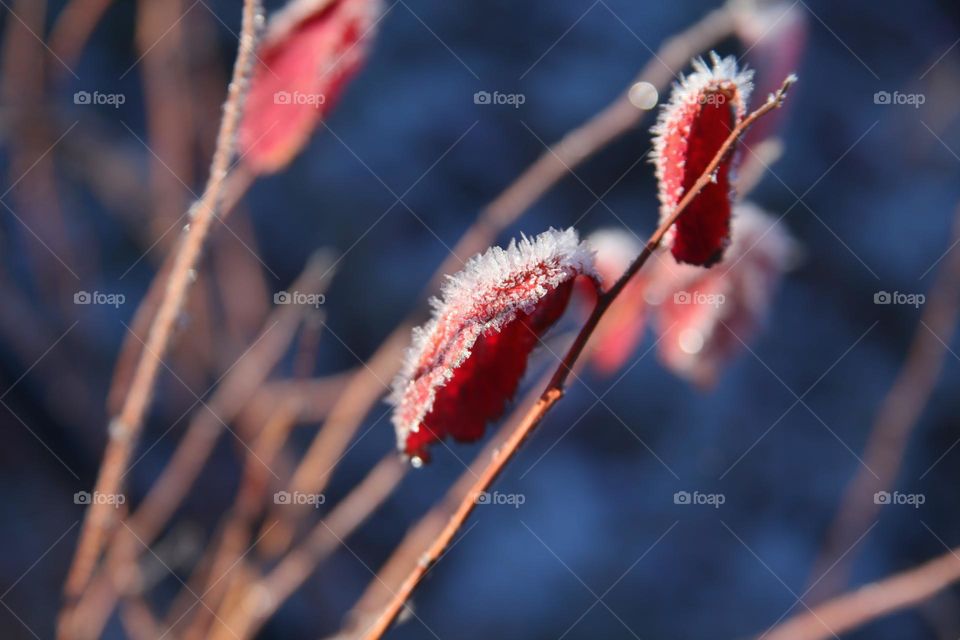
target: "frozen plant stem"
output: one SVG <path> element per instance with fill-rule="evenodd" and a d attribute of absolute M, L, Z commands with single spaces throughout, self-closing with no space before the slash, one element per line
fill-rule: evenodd
<path fill-rule="evenodd" d="M 859 550 L 858 539 L 868 531 L 880 508 L 872 497 L 877 491 L 891 491 L 900 471 L 909 439 L 927 405 L 940 377 L 949 348 L 948 343 L 960 316 L 960 253 L 952 252 L 946 260 L 930 290 L 904 364 L 876 413 L 863 455 L 864 463 L 846 488 L 811 575 L 813 602 L 831 595 L 845 587 Z M 953 241 L 960 242 L 960 204 L 955 213 Z"/>
<path fill-rule="evenodd" d="M 391 600 L 382 614 L 365 633 L 366 640 L 377 640 L 387 632 L 429 569 L 442 555 L 476 506 L 478 497 L 489 488 L 518 450 L 521 445 L 540 423 L 550 409 L 562 398 L 566 381 L 601 318 L 630 280 L 643 266 L 660 244 L 664 236 L 694 199 L 711 180 L 712 175 L 743 133 L 757 120 L 782 105 L 789 87 L 797 80 L 792 75 L 785 79 L 780 89 L 769 97 L 766 103 L 751 113 L 733 129 L 702 174 L 684 196 L 670 215 L 666 217 L 649 239 L 641 252 L 620 278 L 605 292 L 600 295 L 590 316 L 580 331 L 537 402 L 525 416 L 500 450 L 495 452 L 489 463 L 466 494 L 444 529 L 431 545 Z"/>
<path fill-rule="evenodd" d="M 207 183 L 202 196 L 190 210 L 190 220 L 176 254 L 169 280 L 156 316 L 153 321 L 120 412 L 110 423 L 108 442 L 94 491 L 103 494 L 116 494 L 120 492 L 123 475 L 140 434 L 162 359 L 167 351 L 206 238 L 221 205 L 223 183 L 233 157 L 237 129 L 241 118 L 249 71 L 252 65 L 257 34 L 263 22 L 262 0 L 244 0 L 239 48 L 217 137 L 217 143 Z M 108 528 L 114 515 L 111 505 L 94 501 L 88 508 L 77 549 L 65 586 L 65 594 L 69 600 L 75 599 L 86 586 L 104 545 Z"/>
<path fill-rule="evenodd" d="M 478 218 L 459 240 L 447 258 L 436 270 L 425 290 L 429 293 L 438 290 L 444 279 L 444 275 L 459 270 L 463 264 L 462 256 L 470 256 L 488 247 L 500 232 L 518 219 L 528 207 L 588 158 L 637 125 L 647 112 L 631 104 L 628 87 L 617 99 L 548 149 L 483 210 Z M 382 396 L 382 380 L 392 378 L 397 371 L 412 330 L 416 323 L 418 310 L 395 328 L 375 352 L 350 380 L 298 466 L 287 488 L 291 491 L 322 492 L 333 470 L 363 419 Z M 734 28 L 734 19 L 730 8 L 726 5 L 711 12 L 696 24 L 667 40 L 631 83 L 647 82 L 662 92 L 691 58 L 730 35 Z M 303 512 L 293 511 L 296 515 L 280 522 L 263 541 L 267 556 L 277 556 L 289 546 L 298 518 L 303 518 Z"/>
<path fill-rule="evenodd" d="M 953 548 L 936 558 L 916 567 L 863 586 L 802 612 L 767 630 L 756 640 L 829 640 L 884 617 L 926 601 L 956 583 L 960 578 L 960 548 Z"/>

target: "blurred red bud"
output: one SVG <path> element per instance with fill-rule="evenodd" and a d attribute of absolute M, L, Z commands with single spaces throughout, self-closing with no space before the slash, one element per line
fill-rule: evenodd
<path fill-rule="evenodd" d="M 257 55 L 239 134 L 240 150 L 244 163 L 257 173 L 272 173 L 284 168 L 306 144 L 319 122 L 324 119 L 339 98 L 345 86 L 361 66 L 380 10 L 380 0 L 292 0 L 287 6 L 273 15 Z"/>
<path fill-rule="evenodd" d="M 632 278 L 618 297 L 607 310 L 591 337 L 589 352 L 590 363 L 600 375 L 611 375 L 622 368 L 636 349 L 642 339 L 645 326 L 646 308 L 643 292 L 647 282 L 646 272 L 642 271 Z M 609 289 L 639 255 L 644 245 L 632 234 L 624 229 L 601 229 L 590 235 L 586 241 L 595 254 L 595 265 L 604 289 Z"/>
<path fill-rule="evenodd" d="M 728 360 L 742 350 L 766 315 L 774 292 L 783 272 L 792 265 L 798 252 L 796 245 L 781 224 L 752 204 L 740 203 L 735 208 L 733 220 L 733 240 L 724 260 L 710 271 L 662 260 L 653 270 L 647 296 L 655 322 L 655 331 L 659 334 L 658 353 L 665 365 L 676 374 L 701 386 L 711 386 Z"/>

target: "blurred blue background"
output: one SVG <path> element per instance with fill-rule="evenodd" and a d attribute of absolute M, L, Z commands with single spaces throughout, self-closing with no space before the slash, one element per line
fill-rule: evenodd
<path fill-rule="evenodd" d="M 805 259 L 784 281 L 762 331 L 706 393 L 669 374 L 648 351 L 650 335 L 620 381 L 584 373 L 497 483 L 499 492 L 524 494 L 524 505 L 479 507 L 456 545 L 432 571 L 413 601 L 417 616 L 392 632 L 395 638 L 738 638 L 761 632 L 789 610 L 796 614 L 843 490 L 854 474 L 879 403 L 896 378 L 922 310 L 873 304 L 875 291 L 927 292 L 937 272 L 933 265 L 950 247 L 960 165 L 960 11 L 954 2 L 799 1 L 810 31 L 783 130 L 785 153 L 751 198 L 778 217 L 804 247 Z M 321 337 L 316 375 L 353 368 L 409 313 L 422 286 L 481 208 L 552 143 L 617 97 L 662 42 L 719 4 L 576 0 L 447 3 L 424 0 L 389 3 L 369 60 L 322 131 L 285 173 L 259 181 L 245 199 L 266 281 L 273 292 L 285 289 L 317 247 L 333 247 L 344 254 L 324 308 L 331 335 Z M 51 638 L 62 584 L 84 512 L 70 497 L 92 486 L 104 442 L 105 406 L 113 362 L 162 253 L 140 261 L 143 201 L 104 200 L 86 174 L 111 170 L 99 147 L 114 149 L 148 198 L 149 153 L 142 87 L 136 64 L 134 2 L 109 8 L 72 73 L 60 72 L 39 110 L 58 136 L 75 124 L 55 153 L 62 237 L 81 270 L 45 234 L 52 224 L 41 194 L 23 193 L 7 141 L 32 115 L 8 92 L 1 104 L 5 185 L 2 237 L 4 303 L 0 304 L 3 445 L 0 449 L 0 603 L 0 636 Z M 857 585 L 918 564 L 960 543 L 960 519 L 956 506 L 960 366 L 953 350 L 907 449 L 896 489 L 927 496 L 922 508 L 889 506 L 861 542 L 848 584 Z M 316 638 L 333 633 L 403 534 L 464 470 L 454 455 L 439 450 L 432 465 L 408 475 L 396 495 L 286 604 L 261 634 L 265 638 Z M 658 211 L 651 165 L 635 161 L 649 149 L 650 115 L 640 127 L 602 151 L 540 200 L 501 239 L 576 223 L 583 234 L 624 222 L 641 237 L 654 227 Z M 153 445 L 128 479 L 132 503 L 141 497 L 176 445 L 183 423 L 164 435 L 193 401 L 168 374 L 160 384 L 140 452 Z M 960 634 L 959 591 L 950 589 L 920 606 L 848 634 L 852 639 L 955 638 Z M 187 57 L 226 76 L 236 45 L 238 2 L 187 3 L 186 23 L 208 38 L 190 38 Z M 201 536 L 212 530 L 236 487 L 238 466 L 232 443 L 224 441 L 176 522 Z M 334 503 L 395 443 L 392 429 L 378 404 L 334 477 L 329 503 Z M 78 307 L 47 295 L 37 264 L 75 288 L 122 292 L 128 301 L 119 307 Z M 119 109 L 77 107 L 70 96 L 93 87 L 128 96 Z M 474 104 L 475 91 L 522 93 L 527 100 L 519 107 Z M 677 490 L 724 494 L 720 508 L 674 504 Z M 923 106 L 875 104 L 877 91 L 922 93 Z M 169 575 L 157 586 L 157 607 L 165 608 L 181 585 Z M 191 189 L 201 189 L 205 163 L 198 152 Z M 480 445 L 455 445 L 458 456 L 468 461 Z M 296 441 L 306 447 L 317 426 L 297 430 Z M 63 2 L 52 2 L 44 22 L 52 26 Z M 717 48 L 724 53 L 743 53 L 732 38 Z M 116 619 L 106 637 L 125 637 Z M 292 355 L 276 375 L 291 374 Z M 235 241 L 221 230 L 215 243 Z"/>

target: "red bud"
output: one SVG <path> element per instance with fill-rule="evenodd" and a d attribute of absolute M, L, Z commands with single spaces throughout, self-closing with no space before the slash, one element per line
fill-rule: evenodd
<path fill-rule="evenodd" d="M 551 229 L 534 238 L 511 243 L 506 250 L 495 247 L 469 260 L 463 271 L 446 281 L 439 300 L 433 300 L 433 317 L 427 324 L 414 330 L 413 343 L 408 351 L 403 368 L 395 380 L 391 400 L 395 407 L 393 417 L 399 448 L 417 466 L 428 459 L 427 447 L 449 435 L 458 441 L 475 441 L 483 435 L 486 423 L 499 417 L 513 395 L 526 368 L 527 358 L 546 330 L 560 318 L 569 301 L 575 279 L 582 275 L 595 279 L 592 254 L 579 240 L 573 228 L 562 232 Z"/>
<path fill-rule="evenodd" d="M 361 66 L 380 8 L 380 0 L 294 0 L 273 16 L 262 44 L 257 53 L 258 61 L 252 75 L 239 136 L 240 149 L 245 163 L 257 173 L 275 172 L 285 167 L 306 144 L 317 125 L 329 112 L 339 98 L 345 86 Z"/>
<path fill-rule="evenodd" d="M 733 242 L 723 262 L 710 271 L 661 261 L 652 274 L 647 298 L 655 304 L 656 331 L 660 334 L 658 350 L 661 360 L 675 373 L 702 386 L 714 383 L 723 365 L 744 348 L 743 344 L 750 340 L 769 308 L 770 301 L 783 272 L 790 267 L 797 253 L 795 242 L 775 219 L 748 202 L 736 206 L 733 221 Z"/>
<path fill-rule="evenodd" d="M 734 57 L 721 59 L 711 52 L 712 67 L 700 60 L 693 61 L 694 73 L 675 85 L 670 102 L 664 106 L 654 129 L 654 159 L 661 203 L 661 220 L 671 215 L 680 201 L 706 169 L 735 126 L 745 117 L 747 101 L 752 88 L 750 71 L 739 71 Z M 734 159 L 732 152 L 719 164 L 712 181 L 693 200 L 664 240 L 677 261 L 709 267 L 721 259 L 730 237 L 731 187 L 730 173 Z"/>

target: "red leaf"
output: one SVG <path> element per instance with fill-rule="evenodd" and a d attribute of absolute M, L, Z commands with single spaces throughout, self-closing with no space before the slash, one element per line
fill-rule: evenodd
<path fill-rule="evenodd" d="M 712 68 L 699 59 L 693 62 L 695 72 L 675 85 L 670 102 L 665 105 L 654 129 L 654 159 L 659 186 L 662 220 L 671 215 L 682 198 L 706 169 L 734 127 L 744 118 L 751 85 L 752 71 L 738 71 L 735 58 L 731 57 L 722 60 L 711 52 Z M 665 241 L 677 261 L 703 266 L 710 266 L 720 260 L 730 239 L 731 188 L 730 173 L 734 159 L 732 152 L 719 165 L 711 182 L 697 196 L 671 230 Z"/>
<path fill-rule="evenodd" d="M 497 418 L 513 396 L 526 367 L 527 358 L 545 332 L 561 316 L 569 301 L 575 279 L 582 275 L 595 279 L 592 256 L 572 229 L 562 232 L 551 229 L 535 238 L 512 242 L 506 250 L 495 247 L 471 259 L 461 273 L 450 278 L 443 288 L 441 299 L 433 301 L 433 318 L 424 326 L 414 330 L 413 343 L 408 351 L 403 368 L 395 380 L 391 400 L 395 407 L 393 415 L 399 450 L 417 466 L 428 460 L 428 446 L 449 436 L 458 441 L 472 441 L 482 437 L 486 423 Z"/>
<path fill-rule="evenodd" d="M 257 53 L 258 61 L 253 71 L 239 135 L 240 150 L 245 164 L 258 173 L 274 172 L 284 168 L 304 146 L 318 124 L 329 112 L 339 98 L 345 86 L 361 66 L 380 8 L 380 0 L 294 0 L 273 16 L 262 44 Z"/>
<path fill-rule="evenodd" d="M 678 375 L 704 387 L 714 383 L 723 365 L 745 347 L 766 314 L 773 294 L 782 274 L 795 261 L 796 245 L 779 222 L 750 203 L 737 204 L 733 220 L 733 241 L 724 261 L 711 270 L 661 261 L 652 272 L 647 296 L 655 310 L 656 328 L 659 334 L 658 353 L 665 365 Z"/>
<path fill-rule="evenodd" d="M 647 275 L 642 271 L 633 277 L 622 292 L 607 310 L 594 331 L 590 341 L 589 360 L 600 375 L 610 375 L 622 368 L 636 349 L 642 339 L 645 326 L 646 306 L 644 291 L 647 285 Z M 586 242 L 595 252 L 596 267 L 604 289 L 609 289 L 641 252 L 643 244 L 632 234 L 620 229 L 605 229 L 593 233 Z"/>

